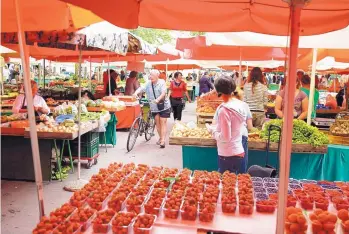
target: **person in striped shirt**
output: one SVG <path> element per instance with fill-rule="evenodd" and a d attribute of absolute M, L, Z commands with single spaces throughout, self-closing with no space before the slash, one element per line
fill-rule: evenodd
<path fill-rule="evenodd" d="M 254 67 L 250 73 L 247 83 L 244 86 L 244 97 L 243 101 L 248 104 L 252 114 L 253 118 L 252 123 L 253 121 L 253 126 L 257 128 L 261 128 L 264 122 L 265 118 L 265 112 L 266 106 L 268 102 L 268 89 L 265 83 L 265 80 L 263 76 L 262 70 L 258 67 Z"/>

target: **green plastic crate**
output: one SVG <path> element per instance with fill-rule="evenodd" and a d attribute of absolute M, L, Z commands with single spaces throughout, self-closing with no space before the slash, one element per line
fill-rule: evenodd
<path fill-rule="evenodd" d="M 89 143 L 85 143 L 81 142 L 81 157 L 90 158 L 94 157 L 95 155 L 99 153 L 99 135 L 97 138 Z M 78 155 L 78 142 L 74 140 L 70 142 L 71 152 L 73 157 L 77 157 Z M 69 154 L 68 149 L 69 148 L 65 147 L 64 152 L 64 156 L 68 156 Z"/>
<path fill-rule="evenodd" d="M 99 133 L 97 132 L 88 132 L 84 134 L 81 137 L 81 142 L 84 143 L 89 143 L 93 141 L 98 138 L 99 138 Z"/>

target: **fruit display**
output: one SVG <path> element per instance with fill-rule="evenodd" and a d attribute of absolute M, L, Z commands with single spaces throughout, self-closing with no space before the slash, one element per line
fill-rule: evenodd
<path fill-rule="evenodd" d="M 96 210 L 92 209 L 88 207 L 84 207 L 86 208 L 79 208 L 73 213 L 69 219 L 69 221 L 73 222 L 80 223 L 81 227 L 81 231 L 86 231 L 90 225 L 91 224 L 91 220 L 94 216 L 96 214 Z"/>
<path fill-rule="evenodd" d="M 7 116 L 1 116 L 1 123 L 3 123 L 15 121 L 26 120 L 27 118 L 27 113 L 17 113 L 19 114 L 14 114 Z"/>
<path fill-rule="evenodd" d="M 305 121 L 293 119 L 293 133 L 292 142 L 297 144 L 309 144 L 315 147 L 317 146 L 326 145 L 329 143 L 328 137 L 318 129 L 309 125 L 307 125 Z M 262 130 L 260 134 L 260 138 L 268 140 L 268 129 L 270 125 L 275 125 L 281 127 L 282 127 L 283 120 L 279 119 L 274 119 L 276 120 L 271 120 L 265 123 Z M 270 141 L 273 142 L 278 142 L 279 138 L 279 131 L 275 130 L 271 130 L 273 131 L 270 131 Z"/>
<path fill-rule="evenodd" d="M 199 113 L 215 113 L 216 110 L 220 104 L 221 103 L 213 103 L 201 102 L 201 104 L 197 106 L 196 112 Z"/>
<path fill-rule="evenodd" d="M 107 233 L 109 230 L 110 225 L 109 224 L 114 216 L 116 212 L 111 209 L 106 209 L 108 210 L 101 211 L 97 213 L 97 217 L 93 220 L 93 231 L 96 233 Z"/>
<path fill-rule="evenodd" d="M 327 211 L 324 211 L 320 209 L 316 209 L 309 217 L 310 217 L 312 230 L 314 234 L 323 233 L 335 233 L 335 231 L 337 220 L 337 216 Z"/>
<path fill-rule="evenodd" d="M 349 232 L 349 211 L 344 209 L 343 210 L 339 210 L 337 214 L 337 216 L 341 221 L 341 225 L 343 233 L 344 234 L 348 234 Z"/>
<path fill-rule="evenodd" d="M 134 234 L 150 234 L 152 227 L 156 219 L 156 216 L 147 214 L 141 214 L 137 216 L 133 226 L 133 230 Z"/>
<path fill-rule="evenodd" d="M 235 174 L 227 171 L 223 173 L 203 171 L 197 170 L 193 171 L 186 169 L 181 170 L 163 167 L 152 167 L 142 164 L 136 165 L 132 163 L 127 164 L 111 163 L 108 168 L 100 169 L 98 174 L 92 176 L 88 184 L 71 196 L 70 201 L 52 212 L 49 217 L 44 217 L 32 232 L 36 234 L 85 232 L 90 233 L 113 233 L 119 234 L 136 233 L 151 233 L 154 223 L 159 216 L 159 225 L 163 222 L 173 223 L 180 222 L 191 225 L 207 225 L 214 224 L 225 214 L 225 219 L 242 217 L 244 219 L 255 218 L 254 209 L 258 214 L 258 218 L 262 219 L 265 214 L 275 214 L 277 202 L 279 182 L 277 178 L 266 178 L 252 177 L 247 174 Z M 332 233 L 337 227 L 343 229 L 343 233 L 348 233 L 349 207 L 347 193 L 349 189 L 349 184 L 345 182 L 339 182 L 300 180 L 290 179 L 288 189 L 286 218 L 285 223 L 286 233 L 306 233 L 308 226 L 316 233 Z"/>
<path fill-rule="evenodd" d="M 184 200 L 181 206 L 180 212 L 181 210 L 181 216 L 182 220 L 195 221 L 197 216 L 198 202 L 193 199 L 189 199 L 191 200 Z"/>
<path fill-rule="evenodd" d="M 307 221 L 303 213 L 302 214 L 302 209 L 293 207 L 288 207 L 286 211 L 286 217 L 285 224 L 285 228 L 288 233 L 306 233 L 308 226 Z"/>
<path fill-rule="evenodd" d="M 196 127 L 192 128 L 187 126 L 187 125 L 180 123 L 176 123 L 173 128 L 172 131 L 171 135 L 175 137 L 180 137 L 199 138 L 212 138 L 212 136 L 208 131 L 206 128 L 202 128 Z"/>
<path fill-rule="evenodd" d="M 69 220 L 70 221 L 65 221 L 65 222 L 57 226 L 57 228 L 53 230 L 52 234 L 70 234 L 76 232 L 80 229 L 81 225 L 80 223 L 76 222 L 72 222 Z"/>
<path fill-rule="evenodd" d="M 55 106 L 59 105 L 59 102 L 58 102 L 51 98 L 47 98 L 46 100 L 46 104 L 49 106 Z"/>
<path fill-rule="evenodd" d="M 130 225 L 133 221 L 136 216 L 136 214 L 132 212 L 119 212 L 121 213 L 117 213 L 115 217 L 112 221 L 112 230 L 113 234 L 125 234 L 129 233 L 129 229 Z"/>

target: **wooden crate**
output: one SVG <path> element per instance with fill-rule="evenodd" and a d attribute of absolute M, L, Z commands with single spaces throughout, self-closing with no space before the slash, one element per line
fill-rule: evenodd
<path fill-rule="evenodd" d="M 349 145 L 349 137 L 347 136 L 337 136 L 329 134 L 328 137 L 328 138 L 330 142 L 330 144 L 343 145 Z"/>
<path fill-rule="evenodd" d="M 195 146 L 216 146 L 216 140 L 212 138 L 198 138 L 180 137 L 170 136 L 169 140 L 169 144 L 172 145 L 178 145 Z"/>

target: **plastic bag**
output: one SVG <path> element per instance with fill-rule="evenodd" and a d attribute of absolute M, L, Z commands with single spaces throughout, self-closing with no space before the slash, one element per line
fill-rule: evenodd
<path fill-rule="evenodd" d="M 98 121 L 99 123 L 99 127 L 93 130 L 93 132 L 106 132 L 106 125 L 107 125 L 104 120 L 105 119 L 101 117 Z"/>
<path fill-rule="evenodd" d="M 195 122 L 191 121 L 192 122 L 188 122 L 186 125 L 189 129 L 193 129 L 197 128 L 197 124 Z"/>

